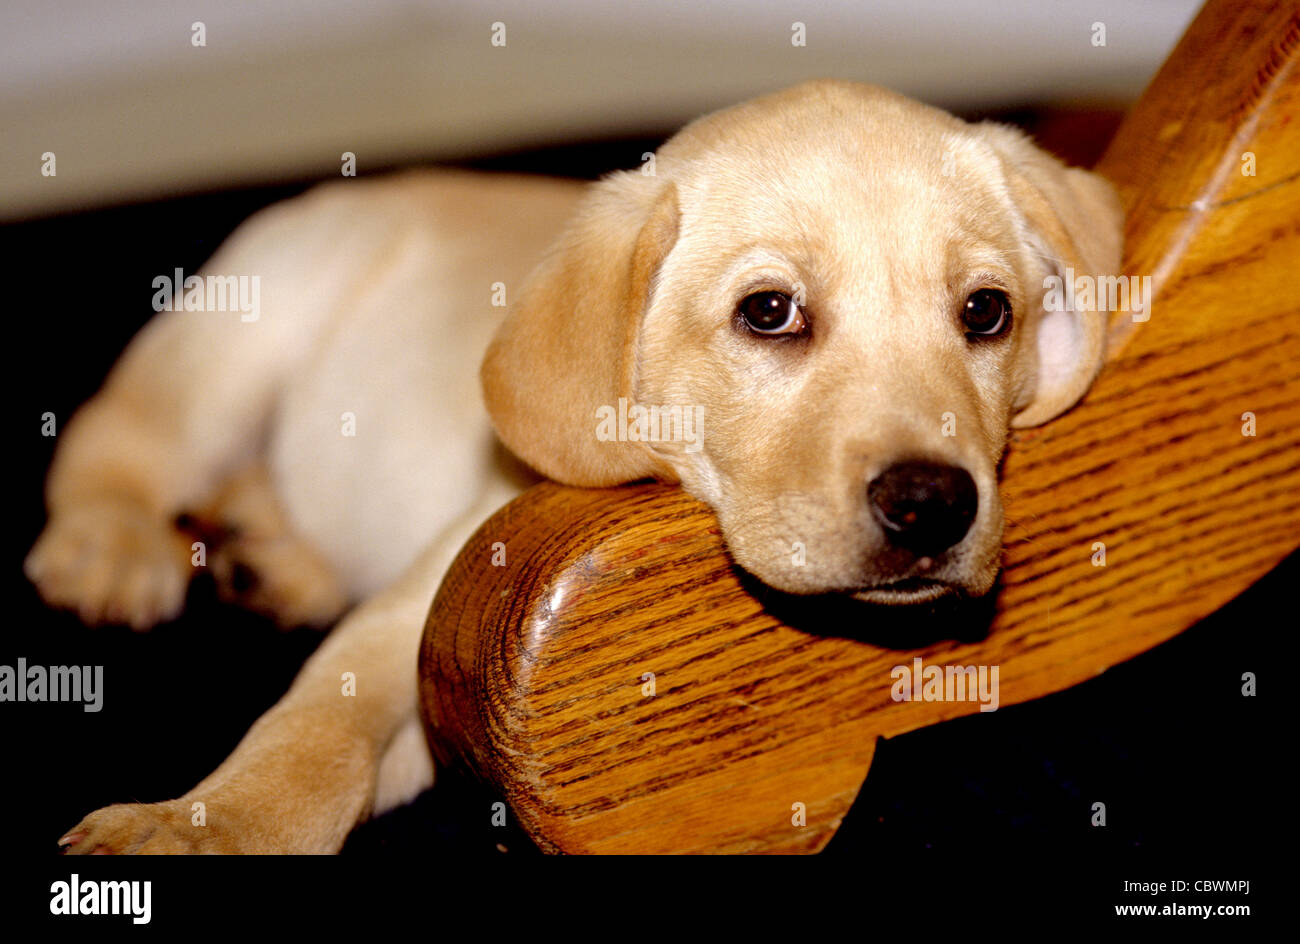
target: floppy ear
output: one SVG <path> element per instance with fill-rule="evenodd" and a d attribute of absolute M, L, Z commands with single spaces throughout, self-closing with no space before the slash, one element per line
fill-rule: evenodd
<path fill-rule="evenodd" d="M 656 459 L 643 443 L 598 440 L 598 407 L 618 409 L 619 397 L 630 397 L 634 346 L 655 272 L 676 239 L 678 215 L 674 185 L 636 171 L 623 171 L 594 184 L 556 247 L 529 278 L 489 348 L 480 375 L 488 409 L 499 436 L 510 450 L 544 475 L 564 483 L 581 486 L 608 486 L 651 476 L 660 469 Z"/>
<path fill-rule="evenodd" d="M 1048 274 L 1058 276 L 1061 286 L 1080 276 L 1096 278 L 1120 275 L 1124 217 L 1122 208 L 1112 186 L 1098 174 L 1069 167 L 1035 146 L 1023 132 L 1007 126 L 985 123 L 978 128 L 1001 156 L 1012 197 L 1023 215 L 1029 248 L 1043 258 Z M 1053 310 L 1064 306 L 1046 303 L 1051 296 L 1040 281 L 1028 287 L 1033 305 L 1027 351 L 1033 363 L 1027 386 L 1020 392 L 1011 426 L 1028 427 L 1043 424 L 1072 407 L 1090 387 L 1104 361 L 1108 314 L 1106 310 Z"/>

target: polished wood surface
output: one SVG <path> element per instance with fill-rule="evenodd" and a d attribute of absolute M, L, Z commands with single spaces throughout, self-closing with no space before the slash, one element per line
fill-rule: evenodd
<path fill-rule="evenodd" d="M 1300 14 L 1295 3 L 1209 3 L 1117 134 L 1099 168 L 1117 184 L 1128 210 L 1126 273 L 1152 276 L 1156 295 L 1148 321 L 1114 316 L 1108 366 L 1082 405 L 1048 427 L 1014 434 L 1003 471 L 1007 527 L 1004 578 L 990 618 L 978 608 L 899 620 L 888 611 L 780 598 L 746 582 L 728 562 L 712 513 L 676 489 L 652 484 L 600 491 L 541 485 L 495 515 L 466 546 L 434 603 L 422 651 L 423 709 L 437 759 L 466 766 L 503 793 L 530 834 L 547 850 L 573 852 L 817 851 L 833 834 L 866 776 L 876 740 L 978 710 L 975 701 L 894 701 L 892 669 L 920 657 L 924 665 L 997 666 L 1002 706 L 1070 687 L 1175 635 L 1237 595 L 1300 545 L 1300 75 Z M 1105 545 L 1105 566 L 1096 566 L 1098 542 Z"/>

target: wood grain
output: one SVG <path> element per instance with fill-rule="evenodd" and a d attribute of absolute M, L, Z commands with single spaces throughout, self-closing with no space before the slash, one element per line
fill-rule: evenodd
<path fill-rule="evenodd" d="M 528 832 L 547 850 L 571 852 L 802 852 L 819 850 L 833 834 L 865 778 L 876 740 L 977 710 L 977 702 L 893 701 L 891 669 L 919 656 L 926 665 L 998 666 L 1002 706 L 1067 688 L 1160 643 L 1222 606 L 1300 545 L 1300 86 L 1296 69 L 1300 16 L 1294 3 L 1209 3 L 1118 133 L 1099 168 L 1116 183 L 1128 210 L 1126 272 L 1152 276 L 1157 294 L 1147 322 L 1114 316 L 1108 365 L 1084 404 L 1047 427 L 1014 435 L 1003 470 L 1007 517 L 1004 583 L 988 614 L 939 610 L 901 622 L 892 611 L 821 601 L 797 606 L 742 579 L 729 562 L 711 512 L 676 489 L 653 484 L 601 491 L 540 485 L 490 519 L 464 549 L 433 604 L 422 652 L 422 708 L 438 762 L 462 764 L 504 792 Z M 1245 152 L 1255 154 L 1256 177 L 1241 174 Z M 491 565 L 497 541 L 507 547 L 505 566 Z M 1105 544 L 1106 566 L 1093 566 L 1095 542 Z M 794 804 L 805 804 L 806 826 L 792 824 Z M 1256 436 L 1242 435 L 1246 412 L 1255 414 Z M 643 694 L 643 674 L 654 673 L 655 694 Z"/>

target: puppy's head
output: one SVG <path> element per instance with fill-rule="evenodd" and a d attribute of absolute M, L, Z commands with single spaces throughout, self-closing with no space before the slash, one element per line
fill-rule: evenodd
<path fill-rule="evenodd" d="M 1100 177 L 1065 167 L 1006 126 L 974 125 L 875 87 L 816 81 L 712 114 L 688 126 L 659 151 L 652 173 L 624 171 L 595 185 L 573 224 L 531 279 L 491 347 L 482 374 L 489 408 L 504 443 L 541 472 L 572 485 L 606 485 L 652 476 L 680 483 L 715 509 L 734 560 L 768 585 L 793 593 L 840 591 L 878 602 L 920 602 L 954 591 L 982 595 L 996 578 L 1003 524 L 995 473 L 1010 425 L 1042 424 L 1077 402 L 1102 361 L 1106 312 L 1045 308 L 1045 278 L 1118 274 L 1122 215 L 1112 190 Z"/>

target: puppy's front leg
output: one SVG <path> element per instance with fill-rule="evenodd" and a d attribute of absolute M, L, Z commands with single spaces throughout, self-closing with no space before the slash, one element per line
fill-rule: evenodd
<path fill-rule="evenodd" d="M 426 550 L 401 579 L 348 615 L 307 663 L 284 698 L 258 720 L 228 759 L 210 776 L 177 800 L 148 804 L 119 804 L 92 813 L 60 840 L 73 853 L 289 852 L 321 853 L 338 851 L 352 827 L 369 815 L 409 799 L 432 782 L 433 767 L 418 726 L 417 656 L 424 623 L 435 590 L 454 556 L 480 522 L 514 494 L 508 487 L 496 488 Z"/>

